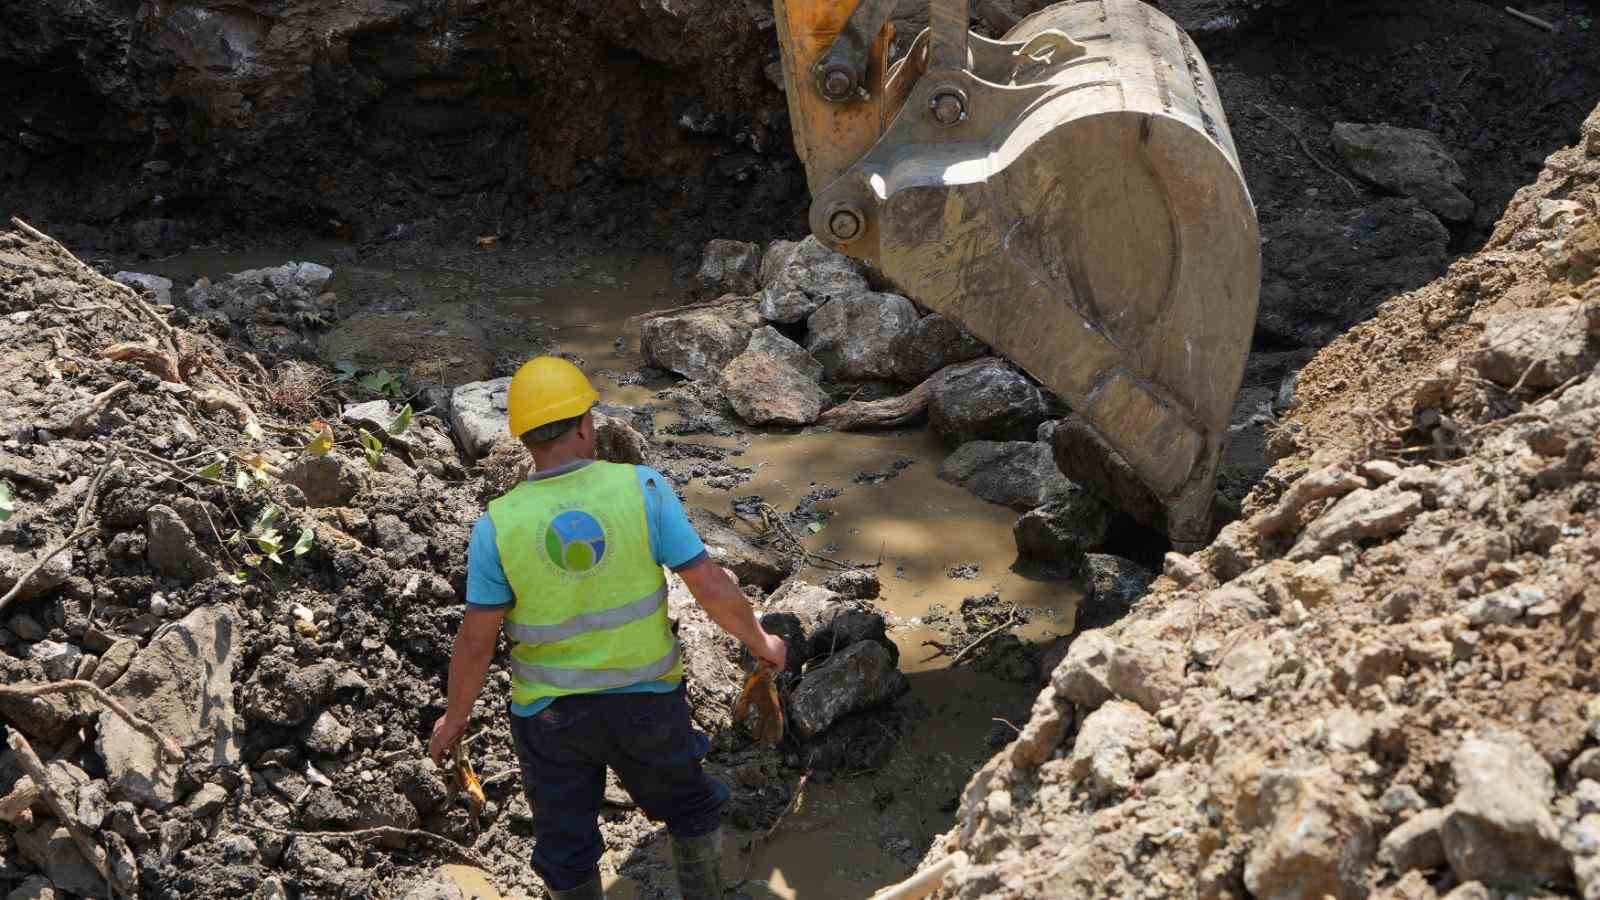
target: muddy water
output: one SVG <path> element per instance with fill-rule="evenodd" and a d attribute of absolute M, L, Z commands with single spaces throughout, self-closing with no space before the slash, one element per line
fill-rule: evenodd
<path fill-rule="evenodd" d="M 952 670 L 923 643 L 940 635 L 923 621 L 936 606 L 955 612 L 965 597 L 998 591 L 1003 599 L 1037 611 L 1020 636 L 1036 640 L 1070 632 L 1080 594 L 1075 585 L 1027 580 L 1009 571 L 1015 556 L 1011 527 L 1017 515 L 936 478 L 937 466 L 950 449 L 925 428 L 876 433 L 756 432 L 730 437 L 694 436 L 693 442 L 719 444 L 736 453 L 728 462 L 754 469 L 754 478 L 728 492 L 694 480 L 683 489 L 688 502 L 727 515 L 736 496 L 759 495 L 780 512 L 793 509 L 808 496 L 838 494 L 813 503 L 822 527 L 799 534 L 812 551 L 832 558 L 879 563 L 882 597 L 913 693 L 929 711 L 883 771 L 809 786 L 777 831 L 746 853 L 757 835 L 730 832 L 725 871 L 766 884 L 776 896 L 791 898 L 860 898 L 907 875 L 933 838 L 951 825 L 956 795 L 973 769 L 992 753 L 988 738 L 1026 716 L 1033 689 L 965 668 Z M 438 365 L 437 347 L 448 347 L 447 369 L 460 381 L 489 376 L 530 355 L 555 349 L 578 356 L 607 403 L 662 407 L 656 392 L 671 383 L 623 384 L 639 368 L 637 314 L 684 302 L 667 258 L 652 255 L 496 250 L 370 260 L 337 271 L 334 283 L 346 320 L 322 340 L 324 355 L 402 372 Z M 329 247 L 305 247 L 289 253 L 189 254 L 141 267 L 174 279 L 179 292 L 201 274 L 217 280 L 226 273 L 300 258 L 332 264 Z M 649 896 L 624 875 L 607 886 L 614 897 Z M 664 839 L 647 850 L 667 864 Z M 656 413 L 658 427 L 672 422 L 671 412 Z M 807 573 L 819 582 L 828 572 Z"/>

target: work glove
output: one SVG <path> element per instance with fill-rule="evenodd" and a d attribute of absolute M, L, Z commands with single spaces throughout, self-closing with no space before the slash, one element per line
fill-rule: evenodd
<path fill-rule="evenodd" d="M 759 663 L 747 677 L 740 695 L 733 709 L 733 715 L 736 722 L 743 722 L 753 704 L 757 714 L 757 723 L 753 730 L 754 740 L 775 747 L 782 741 L 785 727 L 785 718 L 776 682 L 776 674 L 770 667 Z"/>

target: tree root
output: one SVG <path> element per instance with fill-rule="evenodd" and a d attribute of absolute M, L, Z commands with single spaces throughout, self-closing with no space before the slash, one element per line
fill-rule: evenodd
<path fill-rule="evenodd" d="M 21 575 L 13 586 L 0 599 L 0 610 L 4 609 L 14 598 L 20 594 L 29 581 L 57 555 L 71 547 L 78 539 L 94 530 L 96 526 L 89 524 L 99 487 L 105 474 L 119 458 L 113 455 L 99 469 L 91 482 L 83 505 L 80 509 L 73 531 L 64 539 L 54 546 L 29 569 Z"/>
<path fill-rule="evenodd" d="M 89 840 L 79 827 L 63 799 L 53 785 L 46 769 L 24 736 L 18 731 L 12 730 L 8 738 L 8 744 L 24 772 L 33 782 L 57 819 L 67 831 L 85 859 L 106 882 L 111 895 L 133 896 L 129 886 L 117 884 L 113 877 L 107 854 L 103 848 Z"/>
<path fill-rule="evenodd" d="M 163 349 L 148 344 L 137 342 L 125 342 L 111 345 L 102 350 L 100 354 L 101 358 L 119 362 L 124 361 L 130 362 L 170 383 L 184 384 L 176 356 Z"/>
<path fill-rule="evenodd" d="M 470 848 L 450 838 L 432 832 L 388 826 L 383 826 L 345 831 L 306 831 L 282 829 L 257 822 L 247 820 L 240 823 L 244 826 L 266 832 L 295 838 L 363 840 L 393 838 L 408 841 L 421 839 L 435 844 L 462 861 L 486 870 L 490 868 L 489 863 Z"/>
<path fill-rule="evenodd" d="M 87 694 L 112 712 L 141 734 L 149 739 L 174 762 L 181 762 L 184 756 L 182 748 L 169 737 L 163 734 L 150 723 L 134 714 L 98 686 L 88 681 L 73 679 L 36 685 L 0 685 L 0 696 L 37 697 L 53 694 Z"/>
<path fill-rule="evenodd" d="M 990 358 L 982 358 L 951 365 L 939 370 L 906 393 L 899 396 L 875 401 L 845 401 L 823 412 L 817 422 L 843 432 L 901 425 L 908 423 L 925 413 L 930 405 L 934 393 L 945 381 L 962 372 L 988 362 Z"/>
<path fill-rule="evenodd" d="M 70 427 L 71 434 L 75 437 L 82 437 L 86 432 L 91 422 L 116 398 L 134 387 L 133 382 L 121 381 L 93 398 L 84 412 L 75 417 Z"/>
<path fill-rule="evenodd" d="M 1338 466 L 1330 466 L 1304 475 L 1293 484 L 1273 508 L 1253 521 L 1252 525 L 1258 536 L 1265 539 L 1296 524 L 1300 512 L 1310 503 L 1327 497 L 1338 496 L 1366 486 L 1366 481 L 1356 474 Z"/>

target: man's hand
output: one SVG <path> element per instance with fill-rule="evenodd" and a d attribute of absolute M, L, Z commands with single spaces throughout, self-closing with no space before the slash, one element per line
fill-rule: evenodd
<path fill-rule="evenodd" d="M 761 661 L 780 673 L 785 670 L 787 655 L 787 644 L 783 639 L 770 633 L 763 632 L 763 640 L 751 647 L 752 653 Z"/>
<path fill-rule="evenodd" d="M 460 737 L 467 727 L 467 720 L 455 721 L 447 713 L 437 720 L 433 729 L 429 744 L 429 754 L 436 766 L 445 767 L 445 758 L 451 751 L 452 746 Z"/>

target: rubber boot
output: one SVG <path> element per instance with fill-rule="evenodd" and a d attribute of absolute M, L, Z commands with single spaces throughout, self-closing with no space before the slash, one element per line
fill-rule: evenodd
<path fill-rule="evenodd" d="M 594 878 L 574 888 L 560 891 L 547 888 L 547 892 L 553 900 L 605 900 L 605 893 L 598 872 Z"/>
<path fill-rule="evenodd" d="M 683 900 L 723 900 L 724 888 L 721 871 L 721 828 L 707 834 L 688 838 L 671 836 L 672 849 Z"/>

